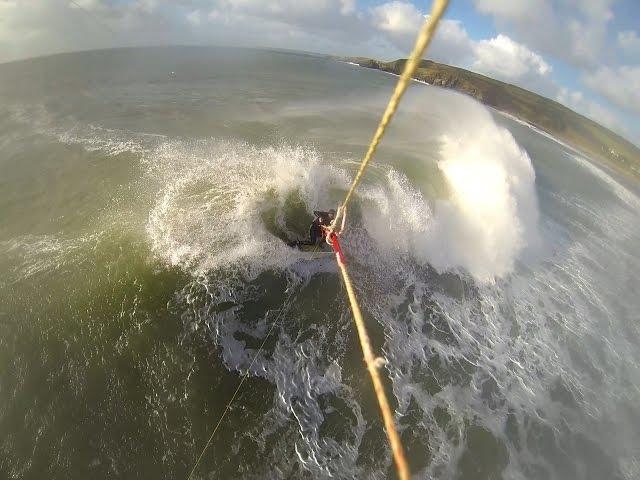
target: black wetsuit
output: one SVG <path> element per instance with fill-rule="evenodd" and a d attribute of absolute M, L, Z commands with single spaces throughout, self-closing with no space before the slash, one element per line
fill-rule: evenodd
<path fill-rule="evenodd" d="M 288 243 L 289 246 L 294 247 L 304 245 L 311 245 L 316 246 L 324 240 L 324 236 L 323 227 L 329 227 L 331 223 L 331 215 L 329 212 L 319 211 L 313 211 L 315 217 L 309 229 L 309 241 L 295 241 Z"/>
<path fill-rule="evenodd" d="M 319 211 L 314 211 L 315 218 L 312 223 L 309 230 L 310 242 L 311 245 L 317 245 L 323 238 L 323 233 L 322 226 L 329 226 L 331 222 L 329 212 Z"/>

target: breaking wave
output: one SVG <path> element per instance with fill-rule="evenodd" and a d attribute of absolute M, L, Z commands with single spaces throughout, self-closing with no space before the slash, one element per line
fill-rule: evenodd
<path fill-rule="evenodd" d="M 639 478 L 637 411 L 640 374 L 637 280 L 638 264 L 637 195 L 577 158 L 595 190 L 583 195 L 575 162 L 568 166 L 560 149 L 546 162 L 536 163 L 539 185 L 528 154 L 476 101 L 438 89 L 422 87 L 409 95 L 356 195 L 343 245 L 377 352 L 385 358 L 396 417 L 416 475 L 421 478 L 583 478 Z M 333 207 L 342 199 L 364 149 L 362 135 L 376 111 L 357 87 L 357 105 L 322 99 L 295 104 L 288 88 L 282 112 L 274 110 L 283 97 L 265 90 L 260 96 L 273 95 L 273 109 L 252 120 L 246 142 L 221 128 L 210 139 L 155 135 L 86 125 L 71 116 L 51 115 L 45 107 L 16 108 L 0 120 L 9 124 L 6 143 L 20 149 L 32 140 L 73 146 L 74 161 L 127 165 L 112 180 L 126 195 L 109 187 L 95 220 L 64 232 L 22 235 L 0 242 L 0 257 L 7 273 L 0 285 L 43 279 L 50 271 L 64 274 L 50 279 L 62 285 L 71 271 L 79 285 L 108 286 L 114 277 L 131 301 L 131 319 L 147 324 L 152 318 L 135 312 L 148 309 L 162 338 L 149 350 L 147 331 L 135 323 L 136 341 L 119 338 L 126 299 L 113 296 L 116 309 L 96 318 L 96 323 L 114 330 L 94 355 L 106 352 L 127 369 L 122 352 L 130 352 L 141 366 L 138 379 L 147 384 L 149 410 L 133 410 L 136 417 L 153 423 L 158 443 L 152 461 L 180 477 L 210 421 L 230 397 L 225 387 L 238 385 L 235 373 L 249 377 L 224 429 L 226 443 L 210 450 L 209 477 L 221 477 L 238 463 L 237 475 L 258 478 L 388 478 L 391 461 L 333 258 L 312 261 L 287 247 L 284 240 L 305 237 L 312 210 Z M 252 138 L 265 120 L 292 133 L 288 139 Z M 541 259 L 523 262 L 527 251 L 543 245 Z M 247 100 L 236 92 L 224 112 Z M 267 69 L 280 88 L 286 81 Z M 140 460 L 139 452 L 117 459 Z M 88 365 L 83 380 L 95 371 Z"/>
<path fill-rule="evenodd" d="M 152 170 L 162 177 L 163 190 L 150 214 L 147 228 L 154 250 L 170 264 L 194 268 L 200 272 L 237 265 L 249 266 L 257 272 L 290 264 L 292 251 L 274 233 L 279 232 L 290 239 L 299 236 L 285 217 L 297 208 L 302 208 L 305 213 L 308 206 L 329 204 L 331 192 L 345 187 L 347 183 L 346 173 L 337 167 L 324 164 L 316 151 L 301 147 L 283 146 L 259 148 L 240 142 L 207 140 L 164 144 L 150 155 Z"/>
<path fill-rule="evenodd" d="M 82 124 L 69 117 L 54 119 L 43 105 L 31 108 L 12 106 L 8 111 L 13 121 L 30 125 L 41 135 L 53 137 L 59 142 L 80 145 L 88 151 L 99 151 L 111 156 L 127 153 L 137 154 L 145 164 L 159 192 L 149 217 L 147 229 L 154 251 L 172 265 L 182 265 L 201 271 L 251 258 L 259 270 L 287 264 L 290 253 L 273 233 L 289 238 L 304 235 L 301 221 L 291 223 L 291 214 L 308 216 L 313 209 L 338 204 L 350 180 L 356 158 L 329 159 L 314 147 L 286 144 L 258 146 L 238 141 L 218 139 L 180 140 L 152 134 L 123 131 Z M 439 123 L 430 136 L 435 152 L 419 161 L 424 165 L 374 164 L 371 169 L 378 172 L 357 191 L 363 212 L 362 225 L 381 247 L 405 254 L 440 271 L 465 271 L 481 282 L 491 282 L 510 273 L 523 250 L 538 245 L 538 208 L 535 193 L 535 175 L 529 158 L 506 129 L 498 126 L 484 107 L 462 96 L 447 94 L 446 108 L 439 101 L 429 105 Z M 417 185 L 411 173 L 417 168 L 431 169 L 434 159 L 438 169 L 430 185 Z M 433 184 L 445 191 L 444 195 L 434 195 Z M 422 107 L 417 101 L 413 113 Z"/>
<path fill-rule="evenodd" d="M 358 192 L 346 239 L 362 303 L 386 338 L 384 354 L 398 408 L 418 445 L 432 456 L 424 475 L 445 477 L 465 461 L 466 437 L 489 435 L 495 451 L 506 450 L 509 462 L 495 466 L 516 475 L 525 469 L 537 446 L 521 439 L 582 410 L 600 419 L 610 409 L 598 399 L 596 380 L 585 376 L 576 365 L 596 365 L 599 359 L 578 352 L 567 332 L 585 328 L 591 310 L 623 308 L 601 293 L 580 266 L 586 262 L 601 265 L 607 242 L 567 243 L 554 232 L 544 236 L 566 251 L 545 265 L 515 267 L 523 252 L 540 244 L 538 203 L 535 191 L 535 175 L 529 158 L 506 129 L 496 126 L 487 110 L 456 95 L 433 133 L 434 153 L 420 164 L 376 164 Z M 165 263 L 192 272 L 192 279 L 175 297 L 188 336 L 204 329 L 220 350 L 221 359 L 230 371 L 246 372 L 270 325 L 284 317 L 287 325 L 278 325 L 277 341 L 257 358 L 249 374 L 275 386 L 274 400 L 262 423 L 241 435 L 258 441 L 265 456 L 272 441 L 317 477 L 383 476 L 390 458 L 370 458 L 364 471 L 358 462 L 367 429 L 366 415 L 341 366 L 346 359 L 350 322 L 334 272 L 317 262 L 310 264 L 286 246 L 283 239 L 304 237 L 311 210 L 338 203 L 348 186 L 357 159 L 329 156 L 314 147 L 288 144 L 258 146 L 241 141 L 212 138 L 192 141 L 74 126 L 54 132 L 57 140 L 114 155 L 125 151 L 138 155 L 146 173 L 137 184 L 152 200 L 145 228 L 153 254 Z M 16 267 L 25 278 L 60 265 L 74 241 L 68 245 L 45 238 L 2 247 L 20 253 Z M 332 282 L 331 298 L 336 304 L 314 316 L 303 304 L 326 295 L 318 293 L 317 280 Z M 596 428 L 574 420 L 580 431 L 563 432 L 555 441 L 575 442 L 576 434 L 594 438 Z M 410 172 L 431 167 L 437 175 L 425 184 Z M 558 317 L 544 330 L 545 312 L 573 312 L 573 317 Z M 621 460 L 620 471 L 635 472 L 631 452 Z M 638 200 L 631 193 L 616 187 L 614 191 L 627 205 Z M 615 390 L 616 379 L 602 374 L 597 379 Z M 565 290 L 567 281 L 576 287 L 559 298 L 549 292 Z M 595 209 L 558 198 L 565 207 Z M 611 342 L 630 352 L 631 347 L 618 337 Z M 597 441 L 589 440 L 593 452 L 603 452 Z M 300 439 L 288 444 L 285 431 Z M 282 472 L 294 472 L 274 458 Z M 462 274 L 447 279 L 447 271 Z M 544 420 L 537 415 L 543 404 Z M 601 217 L 603 224 L 617 220 Z"/>
<path fill-rule="evenodd" d="M 447 194 L 441 198 L 431 198 L 414 184 L 403 166 L 376 165 L 379 174 L 358 191 L 362 209 L 362 226 L 385 249 L 410 255 L 442 272 L 453 270 L 467 271 L 479 282 L 489 282 L 509 274 L 522 250 L 537 244 L 538 209 L 534 186 L 535 176 L 529 159 L 506 129 L 498 127 L 484 108 L 465 99 L 457 99 L 463 103 L 450 123 L 461 123 L 461 128 L 438 136 L 438 169 Z M 285 145 L 258 148 L 244 143 L 213 140 L 164 143 L 149 156 L 151 167 L 167 181 L 150 217 L 148 231 L 156 251 L 171 264 L 195 265 L 204 270 L 251 258 L 264 269 L 286 263 L 291 254 L 265 225 L 265 213 L 270 210 L 276 228 L 289 237 L 302 234 L 292 231 L 286 217 L 298 206 L 308 216 L 313 209 L 338 203 L 350 179 L 352 158 L 330 163 L 315 148 Z M 465 122 L 473 123 L 475 128 L 465 128 Z"/>

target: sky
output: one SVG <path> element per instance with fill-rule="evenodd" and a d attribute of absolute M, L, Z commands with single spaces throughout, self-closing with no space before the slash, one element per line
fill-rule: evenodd
<path fill-rule="evenodd" d="M 0 62 L 70 51 L 115 47 L 157 45 L 225 45 L 292 49 L 340 55 L 357 55 L 389 60 L 408 56 L 420 26 L 431 7 L 431 1 L 377 0 L 12 0 L 0 0 Z M 451 0 L 451 5 L 426 56 L 431 59 L 466 68 L 531 90 L 558 101 L 640 145 L 640 0 Z"/>

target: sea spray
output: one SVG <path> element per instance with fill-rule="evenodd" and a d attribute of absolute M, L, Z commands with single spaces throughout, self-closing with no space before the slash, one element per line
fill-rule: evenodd
<path fill-rule="evenodd" d="M 486 109 L 470 99 L 453 94 L 451 108 L 438 112 L 440 121 L 439 158 L 437 162 L 447 193 L 443 198 L 428 199 L 403 173 L 393 170 L 389 171 L 385 184 L 369 195 L 372 201 L 364 217 L 366 227 L 384 248 L 397 249 L 409 253 L 424 264 L 429 264 L 440 271 L 461 270 L 468 272 L 478 281 L 490 282 L 511 272 L 518 257 L 526 247 L 535 248 L 538 244 L 538 208 L 535 190 L 535 174 L 528 155 L 518 145 L 511 134 L 505 129 L 496 125 Z"/>
<path fill-rule="evenodd" d="M 324 164 L 319 154 L 314 149 L 285 145 L 261 148 L 239 142 L 209 139 L 195 142 L 177 142 L 161 144 L 150 156 L 151 172 L 166 182 L 150 215 L 147 230 L 155 252 L 172 265 L 181 265 L 201 271 L 219 268 L 248 267 L 257 273 L 270 268 L 278 268 L 288 265 L 297 255 L 265 225 L 265 214 L 272 211 L 269 216 L 285 236 L 293 238 L 301 233 L 292 231 L 285 214 L 287 202 L 300 201 L 307 215 L 319 205 L 328 205 L 336 201 L 329 196 L 337 187 L 341 192 L 347 185 L 347 173 L 340 168 Z M 306 235 L 306 224 L 301 232 Z"/>
<path fill-rule="evenodd" d="M 313 210 L 338 204 L 355 170 L 396 79 L 319 58 L 261 51 L 263 62 L 240 69 L 199 49 L 145 49 L 130 63 L 131 51 L 96 52 L 51 58 L 52 63 L 81 61 L 82 69 L 47 69 L 54 84 L 67 83 L 58 70 L 89 81 L 89 97 L 51 87 L 55 102 L 30 93 L 24 114 L 4 116 L 3 147 L 3 235 L 0 262 L 9 275 L 0 289 L 4 329 L 0 346 L 9 366 L 2 371 L 5 461 L 0 470 L 14 476 L 65 478 L 159 477 L 184 478 L 270 327 L 280 318 L 214 439 L 199 476 L 220 478 L 387 478 L 391 460 L 338 276 L 286 247 L 280 236 L 304 236 Z M 637 196 L 572 159 L 556 143 L 505 119 L 520 148 L 473 101 L 437 88 L 414 84 L 358 191 L 344 244 L 372 337 L 384 357 L 398 419 L 416 478 L 639 478 L 638 382 L 638 221 Z M 534 163 L 544 254 L 539 262 L 519 262 L 531 245 L 528 161 L 521 146 Z M 425 247 L 432 233 L 457 255 L 443 260 Z M 495 242 L 501 269 L 474 262 Z M 455 221 L 436 230 L 445 206 Z M 490 185 L 491 202 L 476 201 L 479 189 Z M 480 188 L 464 176 L 487 174 Z M 174 78 L 167 75 L 169 63 L 184 65 Z M 467 228 L 475 237 L 451 246 Z M 509 224 L 523 229 L 516 235 L 497 228 Z M 86 185 L 104 190 L 104 196 L 87 195 Z M 89 205 L 102 214 L 93 221 L 84 208 Z M 121 76 L 134 71 L 139 83 Z M 471 212 L 484 219 L 475 226 Z"/>

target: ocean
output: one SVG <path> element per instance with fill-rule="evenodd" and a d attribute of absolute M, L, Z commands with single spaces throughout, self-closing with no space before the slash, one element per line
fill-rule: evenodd
<path fill-rule="evenodd" d="M 107 50 L 58 55 L 0 65 L 0 478 L 31 479 L 186 478 L 243 376 L 247 378 L 196 470 L 194 478 L 394 479 L 395 469 L 338 270 L 332 258 L 312 258 L 285 245 L 287 240 L 305 238 L 313 211 L 336 208 L 350 184 L 396 81 L 395 77 L 308 53 L 225 48 L 174 47 Z M 413 474 L 423 479 L 637 479 L 640 475 L 640 198 L 638 185 L 613 175 L 597 163 L 523 125 L 455 92 L 414 82 L 353 200 L 342 244 L 376 352 L 386 360 L 383 376 Z"/>

